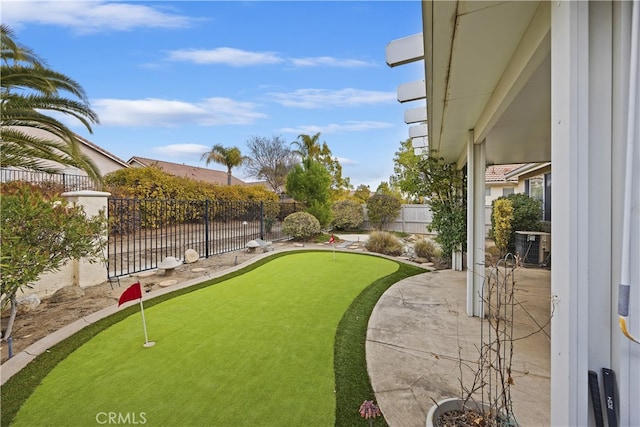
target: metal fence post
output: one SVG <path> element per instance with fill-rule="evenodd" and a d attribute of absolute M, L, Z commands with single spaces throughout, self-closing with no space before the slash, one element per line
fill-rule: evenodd
<path fill-rule="evenodd" d="M 204 216 L 205 224 L 205 258 L 209 258 L 209 200 L 208 198 L 205 202 L 205 212 Z"/>
<path fill-rule="evenodd" d="M 260 203 L 260 239 L 263 240 L 264 240 L 264 219 L 265 221 L 264 214 L 264 203 L 262 200 Z"/>

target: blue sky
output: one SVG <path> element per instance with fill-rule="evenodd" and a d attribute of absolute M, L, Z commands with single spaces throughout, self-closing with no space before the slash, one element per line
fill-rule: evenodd
<path fill-rule="evenodd" d="M 124 160 L 137 156 L 205 167 L 200 155 L 215 145 L 236 146 L 246 155 L 245 143 L 251 138 L 279 136 L 291 143 L 301 134 L 321 133 L 320 140 L 326 142 L 343 167 L 343 172 L 354 186 L 365 184 L 374 189 L 393 173 L 393 155 L 408 135 L 408 127 L 403 121 L 403 111 L 421 103 L 400 104 L 396 99 L 397 85 L 424 78 L 422 61 L 392 69 L 385 64 L 385 46 L 392 40 L 421 32 L 421 7 L 419 1 L 263 1 L 162 1 L 116 2 L 94 1 L 2 1 L 2 22 L 13 29 L 17 40 L 33 49 L 51 67 L 81 83 L 101 121 L 92 134 L 74 124 L 73 130 Z M 233 175 L 252 181 L 240 167 Z M 224 169 L 219 165 L 211 164 L 209 168 Z"/>

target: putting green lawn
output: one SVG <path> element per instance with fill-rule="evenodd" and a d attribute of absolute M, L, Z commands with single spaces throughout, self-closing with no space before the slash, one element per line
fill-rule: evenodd
<path fill-rule="evenodd" d="M 17 426 L 84 426 L 116 423 L 107 421 L 111 416 L 119 424 L 159 426 L 328 426 L 336 424 L 336 402 L 334 368 L 334 346 L 338 325 L 351 304 L 369 285 L 396 272 L 401 265 L 394 261 L 369 255 L 337 252 L 317 251 L 313 252 L 295 252 L 276 257 L 244 273 L 147 307 L 145 311 L 149 339 L 156 342 L 155 347 L 145 348 L 140 310 L 98 333 L 68 355 L 47 374 L 20 408 L 12 423 Z"/>

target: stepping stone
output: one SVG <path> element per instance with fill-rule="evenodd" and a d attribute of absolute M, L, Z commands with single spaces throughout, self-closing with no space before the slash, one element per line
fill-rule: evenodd
<path fill-rule="evenodd" d="M 175 285 L 177 282 L 177 280 L 172 279 L 170 280 L 166 280 L 159 282 L 158 286 L 159 285 L 161 287 L 167 287 L 173 285 Z"/>
<path fill-rule="evenodd" d="M 194 268 L 190 270 L 193 272 L 196 273 L 207 271 L 206 270 L 205 268 Z"/>

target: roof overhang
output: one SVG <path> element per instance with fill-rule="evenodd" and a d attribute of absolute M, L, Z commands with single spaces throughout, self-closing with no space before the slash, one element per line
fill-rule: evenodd
<path fill-rule="evenodd" d="M 475 143 L 486 141 L 486 164 L 524 163 L 550 161 L 551 155 L 550 130 L 550 3 L 545 1 L 424 1 L 422 5 L 423 21 L 426 105 L 430 149 L 448 161 L 465 164 L 470 129 Z M 414 97 L 404 94 L 408 100 Z M 422 94 L 416 91 L 416 97 Z"/>

